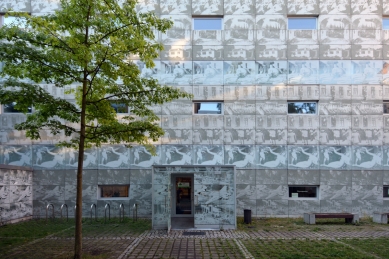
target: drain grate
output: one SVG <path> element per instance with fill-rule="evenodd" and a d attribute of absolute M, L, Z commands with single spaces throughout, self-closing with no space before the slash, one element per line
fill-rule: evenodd
<path fill-rule="evenodd" d="M 183 232 L 182 236 L 183 235 L 185 236 L 196 235 L 205 235 L 205 232 Z"/>

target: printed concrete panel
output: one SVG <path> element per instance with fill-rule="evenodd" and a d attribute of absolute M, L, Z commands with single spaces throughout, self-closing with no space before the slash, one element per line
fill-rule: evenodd
<path fill-rule="evenodd" d="M 320 61 L 319 64 L 319 82 L 322 84 L 347 84 L 351 83 L 352 70 L 351 61 L 336 61 L 331 60 L 327 61 Z"/>
<path fill-rule="evenodd" d="M 38 200 L 50 202 L 54 202 L 54 201 L 58 202 L 65 199 L 64 198 L 65 194 L 65 190 L 64 186 L 56 185 L 37 185 L 39 186 L 34 186 L 33 191 L 33 198 L 34 200 Z"/>
<path fill-rule="evenodd" d="M 266 85 L 258 86 L 256 92 L 256 99 L 259 100 L 271 100 L 276 101 L 287 100 L 288 96 L 287 91 L 287 86 L 282 83 L 274 85 Z M 282 114 L 286 114 L 287 110 L 286 108 L 285 110 L 283 110 Z M 264 78 L 263 77 L 259 80 L 263 80 Z M 285 103 L 283 102 L 278 102 L 281 103 Z M 257 77 L 258 79 L 258 74 Z M 282 78 L 277 78 L 280 79 Z"/>
<path fill-rule="evenodd" d="M 380 14 L 382 13 L 382 9 L 381 0 L 369 1 L 361 0 L 357 0 L 355 1 L 351 1 L 351 10 L 353 15 L 358 14 Z"/>
<path fill-rule="evenodd" d="M 318 60 L 314 61 L 310 60 L 312 61 L 289 61 L 289 71 L 288 80 L 289 84 L 317 84 L 318 82 L 319 68 L 319 62 Z"/>
<path fill-rule="evenodd" d="M 349 213 L 352 212 L 352 201 L 348 200 L 320 200 L 320 212 L 323 213 L 336 213 L 345 212 Z"/>
<path fill-rule="evenodd" d="M 244 169 L 242 170 L 236 170 L 236 183 L 239 184 L 251 184 L 256 182 L 256 170 Z"/>
<path fill-rule="evenodd" d="M 279 144 L 284 145 L 288 142 L 287 141 L 286 129 L 257 129 L 255 133 L 255 140 L 256 144 Z M 286 125 L 286 121 L 284 117 L 280 116 L 279 115 L 278 121 L 283 121 Z"/>
<path fill-rule="evenodd" d="M 52 13 L 56 10 L 60 9 L 60 1 L 56 0 L 51 1 L 43 0 L 31 0 L 31 12 L 34 13 Z M 30 10 L 25 10 L 27 12 L 30 12 Z M 29 9 L 28 6 L 25 7 L 28 9 Z M 21 11 L 25 11 L 23 10 L 21 10 Z M 23 1 L 26 2 L 28 1 Z M 25 4 L 28 5 L 27 3 Z"/>
<path fill-rule="evenodd" d="M 256 214 L 258 216 L 263 216 L 267 217 L 268 216 L 270 217 L 278 215 L 282 216 L 283 215 L 288 215 L 288 200 L 270 200 L 258 199 L 256 203 L 257 207 Z"/>
<path fill-rule="evenodd" d="M 161 39 L 161 43 L 165 45 L 178 45 L 182 46 L 191 44 L 191 35 L 192 31 L 190 30 L 186 30 L 170 29 L 165 33 L 161 33 L 160 37 Z"/>
<path fill-rule="evenodd" d="M 352 60 L 353 74 L 352 76 L 353 84 L 380 84 L 380 83 L 382 79 L 382 74 L 380 73 L 382 68 L 382 61 L 356 61 Z"/>
<path fill-rule="evenodd" d="M 152 12 L 158 14 L 161 12 L 159 2 L 159 0 L 138 0 L 136 5 L 135 9 L 137 12 L 138 13 L 145 13 Z"/>
<path fill-rule="evenodd" d="M 162 84 L 175 85 L 191 85 L 192 83 L 192 62 L 190 61 L 161 61 L 160 69 L 158 71 L 159 82 Z"/>
<path fill-rule="evenodd" d="M 319 45 L 312 44 L 310 45 L 289 45 L 288 48 L 288 58 L 291 59 L 299 59 L 303 60 L 308 59 L 319 59 Z"/>
<path fill-rule="evenodd" d="M 194 46 L 193 47 L 193 60 L 210 60 L 208 61 L 217 60 L 223 60 L 223 46 L 217 45 L 196 45 Z M 196 73 L 196 72 L 197 71 L 193 72 Z"/>
<path fill-rule="evenodd" d="M 189 0 L 160 0 L 160 6 L 162 15 L 163 14 L 190 14 L 191 12 L 191 1 Z"/>
<path fill-rule="evenodd" d="M 224 61 L 224 84 L 227 85 L 253 85 L 255 81 L 255 62 L 253 61 Z"/>
<path fill-rule="evenodd" d="M 353 200 L 352 203 L 352 213 L 357 213 L 361 216 L 365 217 L 370 216 L 372 216 L 373 212 L 376 211 L 382 211 L 383 205 L 383 201 L 381 200 Z"/>
<path fill-rule="evenodd" d="M 289 45 L 308 45 L 317 44 L 319 43 L 318 30 L 288 30 L 288 41 L 287 41 Z M 311 58 L 313 57 L 309 57 L 307 58 Z"/>
<path fill-rule="evenodd" d="M 17 1 L 11 0 L 3 0 L 0 4 L 0 10 L 3 14 L 4 13 L 11 10 L 13 11 L 20 12 L 27 12 L 31 13 L 31 8 L 30 1 L 28 0 L 21 0 Z M 38 1 L 39 2 L 43 2 L 39 4 L 42 5 L 47 5 L 48 8 L 50 4 L 47 0 L 31 0 L 33 6 L 34 8 Z M 59 8 L 53 5 L 54 9 L 47 11 L 54 11 L 52 10 Z M 57 5 L 60 3 L 54 3 Z M 39 10 L 37 11 L 41 12 L 43 11 Z M 33 12 L 35 11 L 34 9 Z"/>
<path fill-rule="evenodd" d="M 389 14 L 389 1 L 387 0 L 382 0 L 382 11 L 384 15 Z"/>
<path fill-rule="evenodd" d="M 319 169 L 319 153 L 318 146 L 293 146 L 289 145 L 288 148 L 288 169 L 307 169 L 312 170 Z"/>
<path fill-rule="evenodd" d="M 323 106 L 320 104 L 319 114 L 331 114 L 337 111 L 341 114 L 349 114 L 351 111 L 351 105 L 350 101 L 352 97 L 352 89 L 351 85 L 320 85 L 320 102 L 326 101 L 333 106 L 327 108 L 332 109 L 327 111 L 322 111 Z M 356 91 L 358 97 L 358 88 Z M 347 105 L 342 105 L 344 103 Z"/>
<path fill-rule="evenodd" d="M 256 98 L 255 91 L 256 93 L 256 88 L 254 85 L 250 86 L 230 86 L 226 85 L 228 86 L 224 86 L 225 91 L 224 92 L 224 100 L 255 100 Z"/>
<path fill-rule="evenodd" d="M 221 145 L 212 145 L 206 146 L 203 145 L 199 146 L 193 146 L 194 160 L 194 164 L 201 165 L 223 165 L 224 163 L 224 155 L 223 146 Z"/>
<path fill-rule="evenodd" d="M 385 41 L 382 46 L 382 58 L 384 59 L 388 59 L 389 57 L 389 47 L 386 43 Z M 387 74 L 387 69 L 384 70 L 384 69 L 380 72 L 384 74 L 384 73 Z M 386 64 L 387 64 L 384 60 L 384 64 L 383 68 L 386 68 L 385 65 Z"/>
<path fill-rule="evenodd" d="M 389 211 L 389 200 L 383 200 L 383 204 L 381 208 L 381 212 L 385 212 Z"/>
<path fill-rule="evenodd" d="M 191 165 L 193 161 L 192 154 L 193 154 L 192 145 L 167 145 L 162 146 L 161 160 L 162 164 L 177 165 Z"/>
<path fill-rule="evenodd" d="M 244 214 L 244 210 L 248 209 L 254 211 L 256 210 L 256 201 L 255 199 L 251 200 L 247 199 L 236 199 L 236 212 L 237 216 L 243 216 Z M 253 217 L 255 214 L 255 212 L 252 212 Z"/>
<path fill-rule="evenodd" d="M 254 133 L 255 135 L 254 129 L 225 129 L 224 134 L 224 144 L 255 144 Z"/>
<path fill-rule="evenodd" d="M 32 197 L 33 199 L 32 192 L 32 186 L 26 185 L 10 185 L 8 191 L 8 202 L 12 204 L 13 203 L 19 203 L 19 202 L 27 204 L 32 203 Z"/>
<path fill-rule="evenodd" d="M 99 169 L 97 172 L 97 183 L 98 185 L 119 184 L 130 184 L 130 171 L 128 170 L 114 169 Z M 136 170 L 139 171 L 141 170 Z M 151 176 L 150 179 L 151 181 Z"/>
<path fill-rule="evenodd" d="M 351 128 L 351 120 L 349 116 L 321 116 L 321 125 L 327 125 L 326 127 L 322 126 L 320 129 L 320 133 L 319 140 L 320 144 L 325 145 L 350 145 L 351 143 L 352 137 L 355 137 L 350 133 L 352 133 Z"/>
<path fill-rule="evenodd" d="M 193 92 L 194 96 L 193 100 L 222 100 L 226 98 L 223 98 L 224 94 L 224 90 L 223 86 L 217 85 L 219 86 L 208 86 L 198 85 L 194 85 L 193 88 Z"/>
<path fill-rule="evenodd" d="M 192 46 L 172 45 L 168 45 L 170 46 L 164 46 L 164 50 L 161 51 L 160 56 L 162 59 L 167 60 L 171 60 L 184 61 L 184 60 L 188 61 L 192 59 Z M 158 62 L 159 63 L 159 67 L 160 67 L 160 63 Z"/>
<path fill-rule="evenodd" d="M 219 46 L 223 44 L 223 33 L 227 33 L 225 31 L 219 30 L 194 30 L 193 33 L 193 45 L 204 45 L 202 46 L 211 45 L 215 45 Z"/>
<path fill-rule="evenodd" d="M 147 203 L 148 202 L 152 203 L 151 202 L 152 196 L 152 184 L 137 184 L 130 186 L 130 193 L 129 198 L 130 196 L 132 201 L 138 201 L 135 203 L 142 204 L 143 201 Z"/>
<path fill-rule="evenodd" d="M 382 140 L 384 145 L 388 145 L 389 143 L 389 131 L 388 129 L 384 129 L 383 132 L 383 136 Z M 389 124 L 389 121 L 386 117 L 385 120 L 385 125 Z"/>
<path fill-rule="evenodd" d="M 352 114 L 355 115 L 382 115 L 382 101 L 375 101 L 371 100 L 373 101 L 365 101 L 359 102 L 361 101 L 352 102 Z"/>
<path fill-rule="evenodd" d="M 351 201 L 352 199 L 352 190 L 351 186 L 339 185 L 320 185 L 320 199 L 323 200 L 334 200 Z"/>
<path fill-rule="evenodd" d="M 152 180 L 152 170 L 146 169 L 134 169 L 129 171 L 129 177 L 130 181 L 129 181 L 131 185 L 140 184 L 147 184 L 151 182 Z M 126 177 L 126 174 L 124 174 L 122 175 Z M 126 182 L 124 179 L 122 182 Z"/>
<path fill-rule="evenodd" d="M 337 59 L 351 59 L 351 45 L 320 45 L 320 59 L 328 59 L 332 60 Z"/>
<path fill-rule="evenodd" d="M 287 45 L 257 45 L 256 48 L 256 60 L 273 60 L 271 61 L 278 60 L 286 60 L 287 58 Z"/>
<path fill-rule="evenodd" d="M 352 58 L 359 59 L 382 59 L 382 45 L 353 45 L 352 50 Z"/>
<path fill-rule="evenodd" d="M 219 45 L 219 48 L 224 49 L 224 59 L 227 60 L 241 60 L 239 61 L 248 60 L 255 60 L 255 46 L 253 45 L 248 46 L 242 45 L 227 45 L 223 47 Z M 223 58 L 222 56 L 221 61 Z"/>
<path fill-rule="evenodd" d="M 383 171 L 379 171 L 361 170 L 356 170 L 358 171 L 353 171 L 352 180 L 352 184 L 355 185 L 359 186 L 360 185 L 381 185 L 383 182 Z"/>
<path fill-rule="evenodd" d="M 329 45 L 333 44 L 332 48 L 330 49 L 338 49 L 337 52 L 329 52 L 323 53 L 323 56 L 327 58 L 327 59 L 340 58 L 344 58 L 347 53 L 345 52 L 346 50 L 343 46 L 339 46 L 340 44 L 342 45 L 347 44 L 351 44 L 351 31 L 349 30 L 327 29 L 329 30 L 320 30 L 319 42 L 324 45 Z M 323 47 L 327 47 L 328 48 L 327 46 L 323 46 Z"/>
<path fill-rule="evenodd" d="M 320 1 L 319 2 L 320 10 L 320 14 L 324 15 L 325 14 L 350 14 L 351 11 L 350 4 L 349 0 L 340 0 L 336 1 L 330 0 L 322 0 Z"/>
<path fill-rule="evenodd" d="M 130 168 L 140 168 L 138 167 L 145 168 L 149 168 L 153 166 L 154 165 L 161 164 L 160 159 L 161 161 L 161 147 L 159 146 L 155 146 L 156 150 L 156 154 L 155 156 L 148 150 L 143 146 L 134 146 L 131 150 L 130 158 L 131 164 L 130 163 Z"/>
<path fill-rule="evenodd" d="M 383 194 L 383 188 L 381 184 L 381 186 L 373 185 L 353 185 L 352 188 L 352 196 L 353 201 L 364 200 L 382 201 L 383 197 L 382 192 Z"/>
<path fill-rule="evenodd" d="M 192 115 L 193 111 L 193 104 L 191 101 L 185 100 L 181 100 L 183 101 L 172 101 L 168 103 L 165 103 L 162 107 L 162 115 Z"/>
<path fill-rule="evenodd" d="M 236 199 L 246 200 L 250 199 L 251 200 L 255 200 L 256 198 L 256 188 L 255 184 L 236 184 Z"/>
<path fill-rule="evenodd" d="M 257 169 L 256 172 L 256 184 L 262 185 L 263 184 L 279 184 L 286 185 L 287 183 L 288 175 L 288 171 L 284 169 L 264 169 L 266 170 L 261 169 Z"/>
<path fill-rule="evenodd" d="M 264 84 L 274 84 L 281 85 L 286 83 L 287 81 L 287 61 L 256 61 L 255 64 L 255 83 L 259 85 Z"/>
<path fill-rule="evenodd" d="M 319 23 L 318 29 L 323 30 L 346 30 L 351 29 L 351 21 L 350 16 L 346 15 L 320 15 L 318 19 L 318 25 Z M 332 37 L 337 38 L 343 38 L 345 37 L 334 36 Z M 340 34 L 335 33 L 338 35 Z"/>
<path fill-rule="evenodd" d="M 266 168 L 270 168 L 278 170 L 287 168 L 287 147 L 284 145 L 281 145 L 277 146 L 256 146 L 257 161 L 256 166 L 258 168 L 264 169 Z"/>
<path fill-rule="evenodd" d="M 270 185 L 256 185 L 257 197 L 257 199 L 276 200 L 284 200 L 288 198 L 288 186 L 286 185 L 277 185 L 274 184 Z"/>
<path fill-rule="evenodd" d="M 304 213 L 315 212 L 319 212 L 320 210 L 320 200 L 316 199 L 312 200 L 290 200 L 288 201 L 289 211 L 289 216 L 293 215 L 296 216 L 302 217 Z"/>
<path fill-rule="evenodd" d="M 255 166 L 255 146 L 253 145 L 226 145 L 224 151 L 224 161 L 226 165 L 234 165 L 238 168 L 254 168 Z"/>
<path fill-rule="evenodd" d="M 303 15 L 310 14 L 318 14 L 319 12 L 319 1 L 317 0 L 309 0 L 305 1 L 289 1 L 287 2 L 287 6 L 288 14 L 305 14 Z"/>
<path fill-rule="evenodd" d="M 369 45 L 381 44 L 382 40 L 382 31 L 380 30 L 352 30 L 352 43 L 355 44 L 371 44 Z M 366 52 L 361 52 L 356 56 L 359 58 L 363 58 L 368 55 L 370 54 Z"/>
<path fill-rule="evenodd" d="M 363 29 L 372 30 L 380 30 L 382 27 L 382 20 L 380 16 L 378 15 L 353 15 L 352 18 L 352 29 L 363 30 Z"/>
<path fill-rule="evenodd" d="M 9 173 L 9 180 L 10 184 L 19 185 L 32 185 L 33 183 L 33 174 L 31 171 L 19 170 L 10 170 Z M 0 173 L 1 175 L 1 170 Z M 1 179 L 0 181 L 1 183 Z"/>
<path fill-rule="evenodd" d="M 4 208 L 5 203 L 6 204 L 9 204 L 10 188 L 10 186 L 8 185 L 0 185 L 0 196 L 1 206 L 0 208 Z"/>
<path fill-rule="evenodd" d="M 388 170 L 389 168 L 389 146 L 386 146 L 386 145 L 382 147 L 383 149 L 383 166 L 384 170 Z M 385 142 L 384 144 L 386 144 Z M 384 137 L 385 139 L 385 136 Z"/>
<path fill-rule="evenodd" d="M 163 125 L 161 125 L 163 129 L 191 129 L 192 127 L 192 117 L 187 115 L 169 115 L 167 116 L 162 116 L 161 120 L 162 124 Z"/>
<path fill-rule="evenodd" d="M 351 187 L 352 181 L 352 171 L 336 170 L 320 170 L 320 185 L 350 185 Z"/>
<path fill-rule="evenodd" d="M 193 64 L 193 84 L 198 85 L 219 85 L 223 84 L 223 62 L 221 61 L 194 61 Z"/>
<path fill-rule="evenodd" d="M 320 170 L 288 170 L 288 185 L 319 185 L 320 174 Z"/>
<path fill-rule="evenodd" d="M 291 115 L 293 116 L 288 116 L 288 144 L 318 144 L 319 138 L 318 134 L 319 126 L 319 116 L 295 116 Z"/>
<path fill-rule="evenodd" d="M 88 202 L 94 203 L 96 202 L 96 198 L 98 190 L 97 185 L 91 185 L 83 184 L 82 189 L 82 196 L 83 202 L 89 203 Z M 76 198 L 77 197 L 74 197 L 74 201 Z M 89 207 L 90 209 L 90 204 Z"/>
<path fill-rule="evenodd" d="M 267 102 L 261 101 L 257 101 L 256 104 L 256 113 L 259 115 L 286 115 L 287 113 L 287 103 L 282 101 L 265 101 Z M 284 116 L 284 121 L 286 122 L 286 120 Z M 280 124 L 281 128 L 284 126 Z M 259 126 L 257 123 L 257 127 Z M 270 86 L 267 87 L 270 88 Z M 263 124 L 263 119 L 262 122 Z M 286 128 L 286 123 L 285 125 Z"/>
<path fill-rule="evenodd" d="M 319 114 L 322 115 L 333 115 L 329 117 L 328 116 L 322 117 L 321 121 L 323 125 L 323 127 L 327 128 L 328 126 L 327 122 L 331 122 L 334 127 L 336 126 L 337 120 L 335 115 L 351 115 L 352 109 L 351 101 L 349 100 L 329 101 L 331 100 L 320 100 L 320 105 Z M 349 124 L 347 124 L 351 126 L 351 118 L 348 118 Z M 345 118 L 346 117 L 340 117 L 343 119 L 343 123 Z M 335 88 L 337 89 L 342 87 L 342 86 L 340 87 Z"/>
<path fill-rule="evenodd" d="M 247 45 L 251 46 L 254 45 L 255 39 L 255 31 L 253 30 L 225 30 L 223 31 L 224 35 L 224 45 L 237 45 L 242 46 Z"/>
<path fill-rule="evenodd" d="M 31 147 L 30 145 L 18 146 L 14 145 L 16 146 L 2 146 L 2 164 L 20 166 L 32 166 L 31 162 L 32 156 Z"/>
<path fill-rule="evenodd" d="M 129 168 L 130 154 L 130 149 L 123 145 L 116 145 L 114 146 L 103 146 L 98 150 L 99 154 L 99 160 L 98 167 L 101 168 Z"/>
<path fill-rule="evenodd" d="M 224 114 L 227 115 L 255 115 L 256 111 L 256 101 L 225 101 L 224 104 Z"/>
<path fill-rule="evenodd" d="M 223 116 L 221 115 L 195 115 L 197 116 L 193 116 L 193 128 L 196 129 L 202 129 L 206 128 L 217 129 L 221 129 L 223 126 Z"/>
<path fill-rule="evenodd" d="M 283 14 L 287 12 L 286 9 L 286 1 L 284 0 L 259 0 L 261 1 L 256 1 L 256 14 L 264 15 L 273 14 Z"/>
<path fill-rule="evenodd" d="M 2 222 L 3 224 L 8 221 L 11 220 L 32 216 L 33 214 L 32 204 L 30 203 L 19 202 L 19 203 L 6 204 L 2 204 L 0 208 L 1 208 L 2 212 Z"/>
<path fill-rule="evenodd" d="M 320 169 L 332 170 L 336 169 L 337 170 L 347 170 L 351 169 L 352 152 L 351 147 L 352 146 L 320 146 Z"/>
<path fill-rule="evenodd" d="M 195 129 L 193 132 L 193 144 L 223 144 L 224 140 L 223 135 L 223 131 L 224 130 L 220 129 L 215 128 L 217 129 Z"/>
<path fill-rule="evenodd" d="M 247 0 L 243 1 L 235 0 L 225 0 L 223 5 L 224 7 L 224 14 L 228 15 L 235 14 L 233 15 L 240 14 L 255 14 L 255 9 L 256 11 L 255 5 L 255 1 L 253 0 Z"/>
<path fill-rule="evenodd" d="M 319 99 L 319 86 L 317 85 L 288 85 L 287 88 L 288 96 L 288 100 L 315 100 Z"/>
<path fill-rule="evenodd" d="M 256 30 L 256 43 L 259 45 L 265 45 L 270 44 L 268 45 L 281 44 L 286 44 L 287 42 L 287 30 L 273 29 L 269 29 L 265 30 Z"/>
<path fill-rule="evenodd" d="M 172 21 L 173 23 L 173 27 L 172 25 L 171 29 L 186 30 L 192 30 L 192 25 L 193 21 L 192 20 L 192 16 L 188 14 L 184 15 L 161 15 L 160 18 L 164 19 L 168 19 Z"/>
<path fill-rule="evenodd" d="M 223 13 L 223 1 L 221 0 L 217 0 L 210 2 L 207 0 L 199 0 L 197 1 L 192 1 L 192 14 L 195 15 L 222 15 Z"/>
<path fill-rule="evenodd" d="M 3 185 L 8 185 L 10 184 L 10 180 L 11 176 L 10 177 L 11 172 L 9 170 L 5 169 L 0 169 L 0 185 L 5 186 Z"/>
<path fill-rule="evenodd" d="M 382 144 L 382 140 L 380 136 L 383 134 L 382 129 L 382 116 L 376 115 L 352 115 L 352 143 L 358 145 L 378 145 Z"/>
<path fill-rule="evenodd" d="M 259 129 L 279 129 L 284 130 L 286 127 L 286 120 L 285 116 L 276 116 L 272 115 L 274 116 L 257 116 L 256 119 L 256 127 Z"/>
<path fill-rule="evenodd" d="M 33 175 L 33 182 L 34 186 L 41 185 L 64 185 L 65 183 L 65 176 L 67 171 L 65 170 L 62 171 L 58 170 L 34 170 Z"/>
<path fill-rule="evenodd" d="M 255 17 L 252 15 L 225 15 L 224 18 L 224 27 L 222 27 L 226 30 L 250 30 L 255 29 Z"/>
<path fill-rule="evenodd" d="M 2 129 L 13 129 L 15 125 L 23 122 L 26 120 L 26 116 L 24 114 L 18 113 L 3 113 L 1 116 L 1 124 L 0 124 Z M 20 139 L 20 136 L 17 136 L 17 135 L 12 138 L 19 139 Z M 18 134 L 16 131 L 15 134 Z"/>
<path fill-rule="evenodd" d="M 352 88 L 352 97 L 353 101 L 373 101 L 377 101 L 377 102 L 382 100 L 383 93 L 382 92 L 382 86 L 380 85 L 353 85 Z"/>
<path fill-rule="evenodd" d="M 382 168 L 382 147 L 380 146 L 353 146 L 353 159 L 352 163 L 353 169 L 358 170 L 369 170 L 367 169 L 374 170 L 381 170 Z"/>
<path fill-rule="evenodd" d="M 256 29 L 261 30 L 286 30 L 287 28 L 287 17 L 283 15 L 257 15 L 256 18 Z"/>

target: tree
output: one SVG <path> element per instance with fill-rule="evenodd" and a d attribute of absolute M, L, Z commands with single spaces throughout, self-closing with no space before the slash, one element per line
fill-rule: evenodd
<path fill-rule="evenodd" d="M 61 141 L 60 145 L 79 149 L 77 176 L 75 247 L 74 258 L 82 258 L 82 173 L 85 148 L 93 145 L 98 146 L 104 143 L 131 143 L 148 144 L 150 139 L 156 141 L 164 132 L 156 123 L 158 118 L 149 107 L 179 98 L 190 98 L 191 95 L 170 87 L 160 85 L 157 80 L 141 78 L 139 68 L 127 59 L 130 54 L 138 55 L 147 67 L 152 67 L 162 45 L 155 41 L 154 31 L 166 32 L 172 25 L 172 21 L 157 18 L 153 13 L 145 13 L 137 14 L 135 10 L 136 0 L 123 0 L 121 4 L 116 0 L 61 0 L 61 9 L 52 14 L 41 16 L 31 16 L 27 14 L 13 12 L 8 14 L 18 17 L 15 23 L 0 28 L 0 59 L 4 64 L 2 86 L 0 90 L 0 102 L 4 104 L 16 102 L 15 108 L 26 113 L 31 106 L 35 107 L 35 112 L 27 116 L 26 121 L 15 126 L 19 130 L 25 130 L 28 138 L 39 139 L 41 129 L 49 129 L 53 135 L 62 134 L 71 138 L 69 142 Z M 42 88 L 38 83 L 49 83 L 59 87 L 75 85 L 76 104 L 54 97 Z M 111 106 L 111 101 L 123 105 L 127 105 L 132 114 L 118 120 L 115 111 Z"/>

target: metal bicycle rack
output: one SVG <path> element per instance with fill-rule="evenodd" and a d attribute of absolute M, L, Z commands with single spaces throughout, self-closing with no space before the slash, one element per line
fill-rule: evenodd
<path fill-rule="evenodd" d="M 54 205 L 50 203 L 46 206 L 46 222 L 48 218 L 48 213 L 49 207 L 52 207 L 52 214 L 53 220 L 55 218 L 54 209 Z"/>
<path fill-rule="evenodd" d="M 103 222 L 106 222 L 106 213 L 108 207 L 109 221 L 110 219 L 110 205 L 108 204 L 106 204 L 104 209 L 105 217 L 105 221 Z"/>
<path fill-rule="evenodd" d="M 90 218 L 92 222 L 92 215 L 93 213 L 92 210 L 94 206 L 95 221 L 97 221 L 96 206 L 96 204 L 92 204 L 90 210 Z"/>
<path fill-rule="evenodd" d="M 119 209 L 119 220 L 121 223 L 124 219 L 124 204 L 120 204 Z"/>
<path fill-rule="evenodd" d="M 137 221 L 138 208 L 138 204 L 134 203 L 133 208 L 133 221 Z"/>
<path fill-rule="evenodd" d="M 66 207 L 66 221 L 68 221 L 68 208 L 67 204 L 62 204 L 60 210 L 61 216 L 61 220 L 63 217 L 62 213 L 63 207 Z"/>

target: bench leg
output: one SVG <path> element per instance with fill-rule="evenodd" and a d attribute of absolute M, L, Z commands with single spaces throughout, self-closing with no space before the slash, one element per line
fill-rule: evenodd
<path fill-rule="evenodd" d="M 315 215 L 313 214 L 308 213 L 304 213 L 304 222 L 307 224 L 315 224 Z"/>
<path fill-rule="evenodd" d="M 359 224 L 359 214 L 353 214 L 353 215 L 352 223 L 357 223 L 358 222 Z"/>

